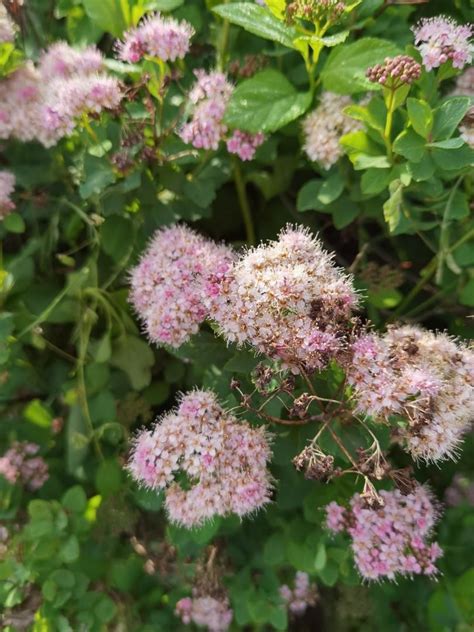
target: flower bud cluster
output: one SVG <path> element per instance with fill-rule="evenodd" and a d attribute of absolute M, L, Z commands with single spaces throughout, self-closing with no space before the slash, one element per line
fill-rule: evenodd
<path fill-rule="evenodd" d="M 416 46 L 421 53 L 424 66 L 428 70 L 439 67 L 450 60 L 454 68 L 462 68 L 472 62 L 472 47 L 471 40 L 473 33 L 473 25 L 469 24 L 459 25 L 451 18 L 441 15 L 433 18 L 423 18 L 413 29 Z"/>
<path fill-rule="evenodd" d="M 383 63 L 370 67 L 367 71 L 366 76 L 371 82 L 380 84 L 388 87 L 397 88 L 402 86 L 411 84 L 419 78 L 421 74 L 421 65 L 414 59 L 407 55 L 398 55 L 392 58 L 386 57 Z"/>
<path fill-rule="evenodd" d="M 15 176 L 9 171 L 2 170 L 0 173 L 0 219 L 4 218 L 7 215 L 15 208 L 15 203 L 10 199 L 15 187 Z"/>
<path fill-rule="evenodd" d="M 249 250 L 237 261 L 221 283 L 218 294 L 210 307 L 210 315 L 217 323 L 224 338 L 239 345 L 247 343 L 263 354 L 282 361 L 283 365 L 297 373 L 303 368 L 310 371 L 322 368 L 345 347 L 345 338 L 351 317 L 351 310 L 357 306 L 357 297 L 350 278 L 335 266 L 331 255 L 324 251 L 319 242 L 306 229 L 288 226 L 280 234 L 278 239 Z"/>
<path fill-rule="evenodd" d="M 401 432 L 407 450 L 413 458 L 434 461 L 453 457 L 464 433 L 468 429 L 474 413 L 474 352 L 443 334 L 436 334 L 417 327 L 404 326 L 390 328 L 384 336 L 369 334 L 361 337 L 354 343 L 352 363 L 348 370 L 348 382 L 353 386 L 356 403 L 356 412 L 370 415 L 376 420 L 386 420 L 392 415 L 404 416 L 408 425 Z"/>
<path fill-rule="evenodd" d="M 304 119 L 303 123 L 304 141 L 303 148 L 310 160 L 320 163 L 323 168 L 328 169 L 339 160 L 344 153 L 339 142 L 342 135 L 361 129 L 361 123 L 344 114 L 343 109 L 353 103 L 350 97 L 327 92 L 323 92 L 319 106 Z"/>
<path fill-rule="evenodd" d="M 289 23 L 293 23 L 295 19 L 299 19 L 310 22 L 317 23 L 321 21 L 328 22 L 335 22 L 345 12 L 345 2 L 341 0 L 293 0 L 287 3 L 286 12 L 286 18 Z"/>
<path fill-rule="evenodd" d="M 212 391 L 192 391 L 183 396 L 176 411 L 166 414 L 152 430 L 144 430 L 136 437 L 128 468 L 133 477 L 141 484 L 158 491 L 164 489 L 166 510 L 171 521 L 188 528 L 200 525 L 214 516 L 224 516 L 234 513 L 241 516 L 251 513 L 269 502 L 272 487 L 271 478 L 266 466 L 271 454 L 267 435 L 262 428 L 253 428 L 248 423 L 239 421 L 221 407 Z M 186 486 L 182 487 L 176 478 L 180 472 L 186 477 Z"/>
<path fill-rule="evenodd" d="M 370 509 L 359 494 L 354 495 L 348 509 L 332 501 L 326 508 L 326 523 L 329 530 L 335 533 L 345 532 L 352 538 L 352 548 L 356 565 L 362 577 L 368 580 L 376 580 L 385 578 L 395 580 L 397 575 L 410 576 L 415 574 L 434 575 L 438 572 L 434 562 L 442 555 L 442 550 L 436 542 L 431 543 L 429 539 L 434 525 L 437 519 L 437 513 L 428 490 L 419 485 L 412 494 L 403 495 L 399 490 L 379 492 L 384 505 Z"/>
<path fill-rule="evenodd" d="M 165 62 L 183 59 L 190 49 L 190 41 L 194 33 L 193 27 L 186 21 L 179 21 L 171 17 L 166 18 L 157 13 L 146 17 L 137 28 L 131 29 L 125 33 L 123 40 L 116 45 L 118 56 L 123 62 L 136 63 L 146 56 L 157 58 Z"/>
<path fill-rule="evenodd" d="M 185 625 L 192 623 L 201 627 L 206 627 L 209 632 L 226 632 L 232 622 L 233 612 L 230 606 L 227 598 L 217 598 L 209 595 L 198 596 L 186 597 L 179 600 L 176 605 L 175 609 L 175 613 Z"/>
<path fill-rule="evenodd" d="M 298 571 L 295 576 L 294 583 L 294 587 L 292 588 L 285 584 L 280 587 L 279 591 L 282 598 L 290 613 L 294 615 L 303 615 L 307 608 L 312 606 L 316 603 L 317 597 L 317 589 L 315 584 L 310 582 L 308 573 Z"/>
<path fill-rule="evenodd" d="M 18 483 L 34 491 L 42 487 L 49 477 L 47 464 L 42 457 L 37 456 L 40 447 L 36 444 L 28 442 L 15 442 L 0 458 L 0 474 L 12 484 Z"/>
<path fill-rule="evenodd" d="M 56 42 L 41 57 L 37 66 L 27 63 L 0 83 L 0 138 L 14 137 L 22 141 L 37 140 L 47 147 L 54 145 L 63 137 L 71 134 L 81 117 L 91 114 L 96 115 L 105 109 L 114 109 L 121 103 L 122 91 L 119 81 L 101 71 L 103 60 L 99 51 L 93 46 L 81 50 L 72 48 L 64 42 Z"/>
<path fill-rule="evenodd" d="M 131 272 L 131 287 L 130 300 L 141 320 L 150 339 L 156 344 L 178 347 L 188 340 L 190 336 L 198 331 L 200 325 L 208 315 L 208 307 L 218 291 L 219 282 L 230 267 L 233 256 L 231 250 L 225 246 L 211 242 L 185 226 L 172 226 L 157 231 L 139 263 Z"/>

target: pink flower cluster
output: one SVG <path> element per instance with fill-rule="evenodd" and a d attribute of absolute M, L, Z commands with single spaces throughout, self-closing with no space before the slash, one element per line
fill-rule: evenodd
<path fill-rule="evenodd" d="M 422 56 L 423 63 L 427 70 L 439 67 L 450 59 L 454 68 L 462 68 L 471 62 L 473 48 L 470 41 L 473 34 L 473 26 L 469 24 L 462 25 L 458 24 L 452 19 L 442 15 L 435 17 L 422 19 L 413 29 L 415 40 L 415 44 Z"/>
<path fill-rule="evenodd" d="M 190 144 L 199 149 L 217 149 L 220 141 L 225 135 L 227 128 L 223 123 L 224 112 L 234 89 L 224 73 L 217 71 L 207 72 L 200 69 L 195 71 L 197 80 L 189 94 L 189 100 L 193 107 L 192 117 L 190 121 L 184 124 L 180 132 L 180 136 L 185 143 Z"/>
<path fill-rule="evenodd" d="M 433 461 L 453 457 L 463 434 L 468 428 L 474 414 L 474 352 L 442 334 L 435 334 L 417 327 L 405 326 L 390 328 L 384 336 L 369 334 L 361 337 L 353 344 L 353 357 L 348 372 L 348 382 L 353 386 L 356 403 L 356 412 L 370 415 L 376 420 L 386 421 L 392 415 L 403 416 L 407 421 L 406 427 L 400 430 L 408 452 L 415 458 Z"/>
<path fill-rule="evenodd" d="M 309 606 L 313 606 L 316 602 L 317 596 L 317 592 L 316 585 L 310 582 L 309 574 L 298 571 L 295 576 L 294 585 L 292 590 L 286 583 L 280 587 L 279 591 L 282 598 L 290 613 L 297 615 L 302 615 Z"/>
<path fill-rule="evenodd" d="M 154 57 L 166 62 L 184 58 L 190 47 L 190 41 L 194 33 L 193 27 L 184 20 L 180 22 L 173 18 L 166 18 L 157 13 L 144 19 L 138 27 L 125 32 L 124 40 L 117 45 L 118 57 L 125 62 L 134 63 L 139 61 L 145 56 Z"/>
<path fill-rule="evenodd" d="M 320 163 L 325 169 L 329 169 L 344 154 L 339 141 L 342 135 L 361 129 L 361 124 L 343 113 L 344 108 L 353 103 L 350 97 L 327 92 L 323 92 L 321 100 L 317 108 L 306 117 L 303 122 L 304 141 L 303 148 L 311 160 Z"/>
<path fill-rule="evenodd" d="M 248 343 L 267 356 L 279 359 L 296 373 L 303 367 L 310 371 L 320 369 L 343 348 L 345 335 L 352 310 L 357 304 L 357 297 L 350 278 L 335 266 L 331 255 L 324 251 L 319 242 L 304 228 L 287 226 L 280 234 L 278 239 L 249 250 L 237 261 L 221 283 L 219 293 L 210 306 L 210 315 L 217 323 L 224 338 L 239 345 Z"/>
<path fill-rule="evenodd" d="M 9 15 L 3 3 L 0 3 L 0 44 L 12 42 L 15 37 L 16 28 Z"/>
<path fill-rule="evenodd" d="M 207 627 L 209 632 L 226 632 L 232 622 L 233 612 L 229 605 L 228 598 L 217 598 L 207 595 L 182 598 L 178 601 L 175 608 L 175 614 L 180 617 L 183 623 L 187 625 L 191 623 L 201 627 Z"/>
<path fill-rule="evenodd" d="M 229 153 L 238 155 L 242 161 L 247 161 L 252 160 L 258 147 L 262 145 L 265 140 L 265 137 L 263 133 L 252 134 L 238 130 L 235 130 L 232 135 L 227 141 L 227 149 Z"/>
<path fill-rule="evenodd" d="M 225 246 L 216 244 L 204 238 L 186 226 L 172 226 L 157 231 L 139 263 L 131 272 L 131 287 L 130 300 L 143 323 L 148 336 L 156 344 L 178 347 L 198 331 L 200 325 L 208 315 L 208 308 L 205 304 L 205 300 L 211 303 L 218 290 L 219 282 L 230 266 L 233 256 L 231 250 Z"/>
<path fill-rule="evenodd" d="M 225 111 L 233 91 L 233 87 L 224 73 L 217 71 L 207 72 L 201 68 L 195 71 L 197 79 L 188 96 L 189 101 L 192 106 L 192 115 L 190 120 L 184 124 L 179 134 L 182 140 L 198 149 L 217 150 L 220 142 L 225 136 L 227 128 L 223 121 Z M 254 157 L 256 149 L 264 142 L 265 137 L 262 133 L 250 134 L 236 129 L 227 141 L 227 148 L 230 153 L 238 155 L 244 161 L 250 160 Z"/>
<path fill-rule="evenodd" d="M 408 576 L 416 574 L 433 575 L 437 573 L 435 562 L 443 553 L 437 542 L 429 543 L 429 538 L 438 515 L 426 487 L 418 486 L 414 492 L 404 496 L 399 490 L 379 492 L 384 504 L 378 508 L 368 508 L 359 494 L 353 496 L 349 508 L 345 508 L 332 501 L 326 508 L 328 529 L 335 533 L 347 532 L 352 540 L 352 547 L 356 565 L 362 577 L 367 580 L 388 579 L 395 579 L 397 574 Z"/>
<path fill-rule="evenodd" d="M 15 208 L 15 203 L 10 199 L 15 187 L 15 176 L 9 171 L 2 170 L 0 173 L 0 219 L 4 218 L 8 214 Z"/>
<path fill-rule="evenodd" d="M 41 456 L 36 456 L 40 448 L 37 444 L 26 442 L 15 442 L 11 447 L 0 459 L 0 474 L 12 484 L 19 483 L 32 490 L 37 490 L 45 483 L 48 478 L 48 466 Z"/>
<path fill-rule="evenodd" d="M 133 477 L 141 484 L 153 490 L 165 489 L 165 504 L 170 520 L 187 528 L 198 526 L 215 516 L 225 516 L 232 513 L 242 516 L 251 513 L 269 502 L 272 487 L 271 478 L 266 466 L 271 455 L 267 436 L 263 428 L 254 428 L 244 421 L 240 423 L 234 416 L 222 408 L 211 391 L 192 391 L 183 396 L 176 411 L 166 414 L 152 430 L 144 430 L 136 437 L 128 467 Z M 186 477 L 187 483 L 186 488 L 181 487 L 175 477 L 181 471 Z"/>
<path fill-rule="evenodd" d="M 14 137 L 22 141 L 37 140 L 47 147 L 54 145 L 63 137 L 71 133 L 82 116 L 99 113 L 105 109 L 115 109 L 122 99 L 122 91 L 118 80 L 100 71 L 103 61 L 100 52 L 93 46 L 81 50 L 72 48 L 64 42 L 58 42 L 51 46 L 41 57 L 36 68 L 29 62 L 0 83 L 0 138 Z"/>

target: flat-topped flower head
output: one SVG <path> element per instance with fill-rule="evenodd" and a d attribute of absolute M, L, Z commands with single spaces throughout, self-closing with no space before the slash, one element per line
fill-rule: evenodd
<path fill-rule="evenodd" d="M 404 496 L 399 490 L 379 492 L 384 505 L 376 508 L 368 507 L 361 495 L 357 494 L 352 498 L 349 509 L 332 502 L 327 507 L 327 528 L 334 533 L 345 532 L 351 537 L 355 563 L 362 577 L 370 581 L 384 579 L 396 580 L 397 576 L 436 575 L 438 571 L 435 565 L 442 552 L 438 544 L 430 541 L 431 534 L 437 519 L 437 512 L 429 492 L 425 487 L 419 486 L 411 493 Z"/>
<path fill-rule="evenodd" d="M 4 218 L 7 215 L 15 208 L 15 205 L 11 198 L 13 192 L 15 187 L 15 176 L 9 171 L 2 170 L 0 173 L 0 219 Z"/>
<path fill-rule="evenodd" d="M 226 632 L 232 622 L 233 612 L 229 604 L 227 597 L 216 597 L 209 595 L 193 595 L 193 597 L 186 597 L 179 600 L 176 605 L 175 609 L 175 613 L 186 626 L 192 623 L 200 627 L 206 627 L 209 632 Z"/>
<path fill-rule="evenodd" d="M 192 391 L 183 396 L 176 411 L 168 413 L 151 430 L 144 430 L 136 437 L 128 468 L 135 480 L 149 488 L 157 490 L 165 489 L 165 505 L 170 520 L 187 528 L 198 526 L 215 516 L 225 516 L 233 513 L 242 516 L 253 512 L 269 502 L 272 485 L 267 463 L 271 456 L 268 439 L 264 429 L 251 427 L 248 423 L 238 421 L 233 415 L 222 408 L 211 391 Z M 176 480 L 179 473 L 185 476 L 188 484 L 184 487 Z"/>
<path fill-rule="evenodd" d="M 0 458 L 0 475 L 13 484 L 19 483 L 33 491 L 41 488 L 49 476 L 48 467 L 43 458 L 37 455 L 39 448 L 38 444 L 27 442 L 16 442 Z"/>
<path fill-rule="evenodd" d="M 137 266 L 131 271 L 131 283 L 130 300 L 142 322 L 151 341 L 159 345 L 167 345 L 178 347 L 188 340 L 190 336 L 198 331 L 200 325 L 208 315 L 207 302 L 211 302 L 218 291 L 218 285 L 230 266 L 233 256 L 229 248 L 206 239 L 188 227 L 175 225 L 157 231 Z"/>
<path fill-rule="evenodd" d="M 103 67 L 103 57 L 101 52 L 94 46 L 89 46 L 85 48 L 75 48 L 64 42 L 60 41 L 54 43 L 45 51 L 42 54 L 39 61 L 38 68 L 43 80 L 48 80 L 60 78 L 64 79 L 70 77 L 77 75 L 86 75 L 100 71 Z"/>
<path fill-rule="evenodd" d="M 452 19 L 442 15 L 431 18 L 423 18 L 413 29 L 415 40 L 415 44 L 422 56 L 424 66 L 428 70 L 438 67 L 450 60 L 454 68 L 462 68 L 472 61 L 473 46 L 471 40 L 473 33 L 473 24 L 458 24 Z"/>
<path fill-rule="evenodd" d="M 307 115 L 303 122 L 304 141 L 303 148 L 310 160 L 320 163 L 323 168 L 328 169 L 344 154 L 339 141 L 342 135 L 361 129 L 361 123 L 344 114 L 343 109 L 353 103 L 350 97 L 327 92 L 323 92 L 320 103 L 314 111 Z"/>
<path fill-rule="evenodd" d="M 286 17 L 288 22 L 291 23 L 298 19 L 315 23 L 324 22 L 335 22 L 344 12 L 346 6 L 344 0 L 291 0 L 286 7 Z"/>
<path fill-rule="evenodd" d="M 183 59 L 190 49 L 190 41 L 194 33 L 193 27 L 187 22 L 168 17 L 164 17 L 157 13 L 145 18 L 138 27 L 132 29 L 125 33 L 124 40 L 116 45 L 119 58 L 125 62 L 136 63 L 146 56 L 157 58 L 165 62 L 172 62 L 178 59 Z"/>
<path fill-rule="evenodd" d="M 390 328 L 385 335 L 367 334 L 358 339 L 353 346 L 353 358 L 347 374 L 349 383 L 353 387 L 357 413 L 370 415 L 376 420 L 388 420 L 391 415 L 403 416 L 408 424 L 399 430 L 407 450 L 413 458 L 434 461 L 454 457 L 463 435 L 469 427 L 474 414 L 474 354 L 472 350 L 456 342 L 444 334 L 436 334 L 417 327 L 404 326 Z"/>
<path fill-rule="evenodd" d="M 323 250 L 319 241 L 304 228 L 287 226 L 280 234 L 278 239 L 249 250 L 236 262 L 220 286 L 220 292 L 210 309 L 210 313 L 220 327 L 220 331 L 226 340 L 241 345 L 247 342 L 263 354 L 280 360 L 296 373 L 303 369 L 311 371 L 323 368 L 332 357 L 336 357 L 343 347 L 352 309 L 356 307 L 357 297 L 350 278 L 334 265 L 332 256 Z"/>
<path fill-rule="evenodd" d="M 418 79 L 421 74 L 421 65 L 414 59 L 407 55 L 398 55 L 392 58 L 387 57 L 382 63 L 369 68 L 366 74 L 367 78 L 372 82 L 396 89 L 404 85 L 409 85 Z"/>
<path fill-rule="evenodd" d="M 179 133 L 182 140 L 198 149 L 217 149 L 227 130 L 223 122 L 225 111 L 233 91 L 233 87 L 224 73 L 217 71 L 207 72 L 199 68 L 195 73 L 197 79 L 188 96 L 192 109 L 191 119 L 185 123 Z"/>

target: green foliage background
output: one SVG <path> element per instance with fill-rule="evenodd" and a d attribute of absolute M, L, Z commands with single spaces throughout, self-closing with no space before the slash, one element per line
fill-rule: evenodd
<path fill-rule="evenodd" d="M 142 69 L 130 70 L 113 59 L 113 40 L 149 9 L 168 11 L 191 22 L 197 33 L 181 79 L 186 88 L 193 82 L 192 68 L 223 63 L 254 54 L 266 54 L 270 64 L 256 76 L 239 82 L 226 116 L 229 125 L 255 132 L 264 129 L 270 136 L 251 163 L 237 163 L 224 151 L 168 160 L 186 147 L 173 135 L 166 137 L 149 162 L 135 157 L 126 173 L 117 171 L 111 159 L 127 133 L 138 130 L 147 146 L 153 146 L 154 132 L 142 97 L 127 102 L 120 117 L 103 116 L 75 134 L 52 149 L 11 141 L 3 143 L 2 163 L 17 177 L 17 211 L 1 223 L 2 253 L 0 272 L 0 443 L 4 452 L 13 439 L 38 442 L 51 471 L 49 481 L 34 496 L 0 479 L 0 519 L 12 532 L 9 548 L 0 562 L 0 598 L 6 630 L 181 630 L 173 611 L 176 600 L 189 593 L 196 564 L 212 541 L 225 553 L 226 583 L 235 612 L 232 630 L 431 631 L 469 631 L 474 624 L 473 509 L 466 504 L 447 509 L 439 526 L 439 540 L 445 551 L 440 578 L 363 586 L 353 566 L 347 543 L 329 537 L 322 527 L 322 507 L 332 500 L 347 500 L 355 490 L 344 480 L 325 485 L 304 480 L 290 464 L 309 436 L 306 429 L 277 430 L 272 470 L 278 482 L 274 503 L 252 519 L 221 519 L 192 532 L 168 525 L 158 496 L 137 488 L 122 470 L 132 432 L 175 404 L 176 393 L 196 385 L 213 388 L 228 405 L 236 405 L 228 384 L 234 375 L 245 384 L 256 361 L 252 354 L 226 346 L 207 326 L 177 353 L 149 347 L 127 304 L 127 273 L 155 229 L 181 219 L 214 238 L 242 245 L 247 238 L 239 206 L 238 183 L 245 185 L 258 239 L 272 238 L 288 221 L 302 223 L 318 233 L 341 265 L 349 266 L 359 256 L 355 280 L 365 296 L 363 309 L 378 328 L 398 319 L 419 322 L 469 339 L 474 329 L 467 315 L 474 302 L 472 193 L 474 188 L 472 150 L 458 141 L 457 126 L 470 103 L 462 98 L 448 108 L 441 99 L 452 87 L 449 77 L 440 88 L 429 73 L 394 117 L 395 163 L 389 162 L 379 136 L 381 109 L 359 106 L 354 113 L 367 127 L 343 140 L 347 156 L 327 172 L 306 160 L 302 152 L 300 119 L 313 100 L 302 54 L 295 48 L 290 30 L 275 18 L 256 19 L 264 10 L 250 3 L 227 3 L 217 8 L 215 0 L 27 0 L 20 15 L 21 33 L 16 50 L 3 49 L 3 72 L 60 38 L 74 45 L 97 43 L 110 60 L 109 68 L 130 84 L 140 79 Z M 427 6 L 364 0 L 351 16 L 347 35 L 325 45 L 314 74 L 324 89 L 350 94 L 367 91 L 366 66 L 412 46 L 410 27 L 419 16 L 447 12 L 463 22 L 473 18 L 469 0 L 432 0 Z M 278 596 L 278 586 L 293 577 L 295 569 L 309 572 L 320 588 L 320 603 L 301 620 L 289 622 Z M 469 435 L 458 462 L 439 467 L 418 467 L 417 477 L 430 482 L 440 500 L 456 472 L 472 480 L 474 445 Z M 172 84 L 163 107 L 163 129 L 176 119 L 180 91 Z M 329 373 L 320 378 L 323 390 L 338 377 Z"/>

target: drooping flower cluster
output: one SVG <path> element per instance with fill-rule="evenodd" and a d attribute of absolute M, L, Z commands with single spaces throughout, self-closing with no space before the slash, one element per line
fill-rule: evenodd
<path fill-rule="evenodd" d="M 367 78 L 372 82 L 397 89 L 403 85 L 407 85 L 411 84 L 419 78 L 421 74 L 421 65 L 414 59 L 407 55 L 398 55 L 392 58 L 388 57 L 381 63 L 369 68 L 366 74 Z"/>
<path fill-rule="evenodd" d="M 125 33 L 124 40 L 117 45 L 118 57 L 125 62 L 136 63 L 146 56 L 157 58 L 165 62 L 183 59 L 190 49 L 190 41 L 194 33 L 193 27 L 187 22 L 168 17 L 164 17 L 157 13 L 144 19 L 138 27 L 131 29 Z"/>
<path fill-rule="evenodd" d="M 443 554 L 438 544 L 429 540 L 437 515 L 430 494 L 425 487 L 418 486 L 413 492 L 404 496 L 399 490 L 379 492 L 383 502 L 383 506 L 368 508 L 360 494 L 353 495 L 349 509 L 332 502 L 326 508 L 328 529 L 336 533 L 345 532 L 352 538 L 352 548 L 357 568 L 364 579 L 371 580 L 384 579 L 395 579 L 397 575 L 411 576 L 415 574 L 434 575 L 438 572 L 434 562 Z"/>
<path fill-rule="evenodd" d="M 243 516 L 257 510 L 269 501 L 271 490 L 271 479 L 266 465 L 270 457 L 270 450 L 267 436 L 262 428 L 253 428 L 245 422 L 239 423 L 235 417 L 221 407 L 212 391 L 192 391 L 183 396 L 176 411 L 166 414 L 152 430 L 144 430 L 136 437 L 129 464 L 130 473 L 139 483 L 158 491 L 165 488 L 166 508 L 171 521 L 189 528 L 199 525 L 215 516 L 224 516 L 232 513 Z M 182 487 L 175 478 L 181 471 L 186 478 L 186 486 Z"/>
<path fill-rule="evenodd" d="M 40 447 L 36 444 L 28 442 L 15 442 L 0 459 L 0 474 L 12 484 L 18 483 L 34 491 L 40 488 L 45 483 L 48 478 L 48 466 L 42 457 L 36 456 Z"/>
<path fill-rule="evenodd" d="M 237 261 L 220 286 L 220 291 L 210 309 L 210 313 L 217 323 L 223 336 L 229 341 L 240 345 L 248 343 L 267 356 L 281 360 L 296 373 L 303 367 L 311 371 L 321 368 L 343 348 L 352 310 L 358 302 L 351 280 L 334 266 L 332 256 L 323 250 L 319 242 L 306 229 L 289 227 L 281 232 L 278 239 L 249 250 Z"/>
<path fill-rule="evenodd" d="M 407 421 L 406 429 L 400 431 L 407 449 L 413 458 L 434 461 L 453 457 L 462 437 L 474 415 L 474 353 L 443 334 L 435 334 L 417 327 L 391 327 L 384 336 L 369 334 L 361 337 L 354 343 L 352 364 L 348 371 L 348 382 L 353 386 L 356 403 L 356 412 L 368 414 L 377 420 L 386 420 L 392 415 L 403 416 Z"/>
<path fill-rule="evenodd" d="M 415 44 L 422 56 L 423 63 L 427 70 L 439 67 L 450 59 L 454 68 L 462 68 L 472 61 L 473 46 L 470 41 L 473 34 L 473 26 L 469 24 L 460 25 L 450 18 L 441 15 L 436 17 L 422 19 L 413 29 L 415 40 Z"/>
<path fill-rule="evenodd" d="M 184 124 L 180 132 L 180 136 L 184 142 L 190 144 L 199 149 L 211 149 L 216 150 L 227 129 L 223 122 L 225 110 L 233 91 L 233 87 L 224 73 L 217 71 L 207 72 L 200 69 L 195 71 L 197 80 L 189 94 L 189 100 L 193 107 L 192 117 L 190 121 Z"/>
<path fill-rule="evenodd" d="M 339 141 L 342 135 L 361 129 L 361 123 L 343 114 L 343 109 L 352 103 L 352 98 L 328 92 L 323 92 L 319 106 L 303 120 L 303 129 L 305 137 L 303 147 L 310 160 L 320 163 L 325 169 L 329 169 L 344 154 Z"/>
<path fill-rule="evenodd" d="M 317 597 L 317 590 L 316 585 L 310 582 L 309 575 L 304 572 L 298 571 L 295 576 L 293 589 L 285 584 L 280 587 L 279 591 L 282 598 L 290 613 L 297 615 L 302 615 L 308 607 L 312 606 L 316 603 Z"/>
<path fill-rule="evenodd" d="M 81 50 L 72 48 L 64 42 L 58 42 L 51 46 L 41 57 L 36 68 L 29 62 L 0 83 L 0 138 L 14 137 L 22 141 L 37 140 L 47 147 L 54 145 L 63 137 L 71 133 L 82 116 L 99 113 L 105 109 L 113 109 L 118 106 L 122 97 L 122 91 L 118 80 L 100 71 L 104 62 L 100 53 L 95 47 L 89 47 Z"/>
<path fill-rule="evenodd" d="M 0 3 L 0 44 L 11 42 L 14 40 L 15 36 L 16 29 L 14 24 L 9 15 L 3 3 Z"/>
<path fill-rule="evenodd" d="M 208 314 L 208 307 L 205 303 L 211 302 L 218 291 L 219 282 L 230 267 L 233 255 L 230 249 L 206 239 L 186 226 L 172 226 L 157 231 L 139 263 L 131 272 L 131 287 L 130 300 L 143 323 L 148 336 L 156 344 L 178 347 L 196 333 Z"/>
<path fill-rule="evenodd" d="M 4 218 L 7 215 L 15 208 L 15 203 L 10 199 L 15 187 L 15 176 L 9 171 L 2 170 L 0 173 L 0 219 Z"/>
<path fill-rule="evenodd" d="M 228 598 L 219 599 L 208 595 L 204 596 L 196 596 L 183 598 L 178 601 L 175 608 L 175 614 L 180 617 L 183 623 L 187 625 L 191 623 L 201 627 L 207 627 L 209 632 L 225 632 L 229 627 L 232 621 L 233 616 L 233 612 L 229 605 Z"/>
<path fill-rule="evenodd" d="M 235 130 L 232 135 L 227 141 L 227 148 L 230 153 L 238 155 L 243 161 L 247 161 L 252 160 L 258 147 L 263 144 L 265 137 L 263 133 L 252 134 L 238 130 Z"/>

